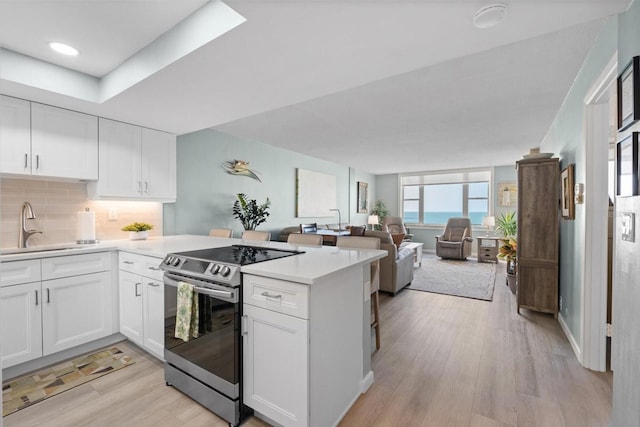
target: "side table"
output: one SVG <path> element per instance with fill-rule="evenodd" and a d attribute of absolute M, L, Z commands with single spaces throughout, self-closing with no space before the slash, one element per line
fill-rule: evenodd
<path fill-rule="evenodd" d="M 490 263 L 492 262 L 497 263 L 498 261 L 497 256 L 499 252 L 499 246 L 501 238 L 497 237 L 487 236 L 476 237 L 478 243 L 477 254 L 477 261 Z"/>
<path fill-rule="evenodd" d="M 422 263 L 423 243 L 419 242 L 408 242 L 402 244 L 402 247 L 406 247 L 412 249 L 414 252 L 414 268 L 418 266 L 420 266 L 421 268 Z"/>

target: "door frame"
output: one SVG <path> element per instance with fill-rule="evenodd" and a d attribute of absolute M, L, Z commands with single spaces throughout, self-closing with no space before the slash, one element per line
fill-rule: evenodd
<path fill-rule="evenodd" d="M 585 246 L 584 279 L 582 297 L 583 326 L 581 334 L 582 350 L 582 359 L 580 363 L 586 368 L 597 371 L 606 371 L 607 281 L 607 268 L 608 194 L 608 144 L 603 144 L 603 138 L 610 139 L 610 125 L 609 104 L 617 100 L 610 90 L 617 80 L 617 52 L 615 52 L 584 98 L 584 113 L 583 126 L 585 138 Z"/>

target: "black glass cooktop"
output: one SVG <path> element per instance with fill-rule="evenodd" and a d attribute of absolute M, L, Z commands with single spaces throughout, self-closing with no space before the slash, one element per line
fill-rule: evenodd
<path fill-rule="evenodd" d="M 285 250 L 251 246 L 239 245 L 205 249 L 175 253 L 173 255 L 193 258 L 206 261 L 240 265 L 246 265 L 301 254 L 305 252 L 301 251 Z"/>

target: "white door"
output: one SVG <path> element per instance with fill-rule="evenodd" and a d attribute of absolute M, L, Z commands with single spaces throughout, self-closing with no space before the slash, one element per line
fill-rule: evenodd
<path fill-rule="evenodd" d="M 246 318 L 246 332 L 243 339 L 244 403 L 250 407 L 279 423 L 289 426 L 307 426 L 309 414 L 308 349 L 308 321 L 246 304 L 243 307 Z"/>
<path fill-rule="evenodd" d="M 31 108 L 32 140 L 32 174 L 37 175 L 92 180 L 98 180 L 98 128 L 97 117 L 40 104 L 32 103 Z"/>
<path fill-rule="evenodd" d="M 158 358 L 164 361 L 164 284 L 163 282 L 143 277 L 144 282 L 143 286 L 144 324 L 144 347 Z"/>
<path fill-rule="evenodd" d="M 176 199 L 176 139 L 175 135 L 146 128 L 142 128 L 142 176 L 144 197 L 159 199 Z"/>
<path fill-rule="evenodd" d="M 0 173 L 27 174 L 31 174 L 31 132 L 30 109 L 30 102 L 19 99 L 4 96 L 0 96 Z"/>
<path fill-rule="evenodd" d="M 140 346 L 143 346 L 143 287 L 142 276 L 121 270 L 120 269 L 119 276 L 120 319 L 120 332 L 133 342 Z"/>
<path fill-rule="evenodd" d="M 4 369 L 42 356 L 42 334 L 41 311 L 42 298 L 40 282 L 37 282 L 0 288 L 0 324 L 2 328 L 0 348 L 1 352 L 1 364 Z"/>
<path fill-rule="evenodd" d="M 43 305 L 43 344 L 44 356 L 63 350 L 110 335 L 112 322 L 111 272 L 102 272 L 46 281 L 42 281 Z"/>
<path fill-rule="evenodd" d="M 97 197 L 116 197 L 139 198 L 142 194 L 141 161 L 141 128 L 130 124 L 99 118 L 99 179 L 97 183 Z"/>

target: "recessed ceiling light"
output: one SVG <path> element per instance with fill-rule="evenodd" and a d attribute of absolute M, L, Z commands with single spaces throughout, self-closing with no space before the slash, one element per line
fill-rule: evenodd
<path fill-rule="evenodd" d="M 51 49 L 59 53 L 69 56 L 77 56 L 79 52 L 78 51 L 77 49 L 73 47 L 63 43 L 57 42 L 50 42 L 49 45 Z"/>
<path fill-rule="evenodd" d="M 474 14 L 473 21 L 474 24 L 477 28 L 484 29 L 492 27 L 496 25 L 503 20 L 506 16 L 508 8 L 506 4 L 491 4 L 493 5 L 488 5 L 481 8 Z"/>

